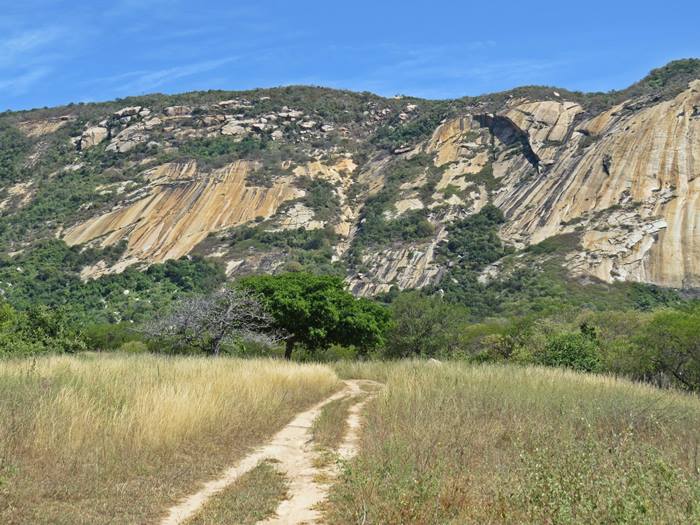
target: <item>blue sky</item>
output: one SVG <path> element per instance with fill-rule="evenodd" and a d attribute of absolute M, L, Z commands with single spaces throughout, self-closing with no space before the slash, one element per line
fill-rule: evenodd
<path fill-rule="evenodd" d="M 624 87 L 674 58 L 700 57 L 700 2 L 696 1 L 533 1 L 403 1 L 207 0 L 114 0 L 110 1 L 0 0 L 0 110 L 33 108 L 75 102 L 97 101 L 154 92 L 172 93 L 205 89 L 243 89 L 294 84 L 309 84 L 370 91 L 383 95 L 406 94 L 430 98 L 444 98 L 479 94 L 527 84 L 545 84 L 580 90 L 606 90 Z"/>

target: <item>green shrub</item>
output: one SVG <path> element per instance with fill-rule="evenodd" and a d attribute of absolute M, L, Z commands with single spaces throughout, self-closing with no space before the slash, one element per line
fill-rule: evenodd
<path fill-rule="evenodd" d="M 675 385 L 691 390 L 700 390 L 700 308 L 696 307 L 688 310 L 662 310 L 656 313 L 640 335 L 638 344 L 649 349 L 653 352 L 653 359 L 658 366 Z"/>
<path fill-rule="evenodd" d="M 124 343 L 120 346 L 118 350 L 125 353 L 144 353 L 148 352 L 148 345 L 141 341 L 129 341 Z"/>
<path fill-rule="evenodd" d="M 554 335 L 547 341 L 544 352 L 536 356 L 537 361 L 541 364 L 548 366 L 569 368 L 580 371 L 593 372 L 600 370 L 600 357 L 597 342 L 586 334 L 582 333 L 564 333 Z"/>
<path fill-rule="evenodd" d="M 460 332 L 467 319 L 467 311 L 459 306 L 451 304 L 436 296 L 430 296 L 424 295 L 419 292 L 408 292 L 402 294 L 391 304 L 392 324 L 387 336 L 387 344 L 383 354 L 388 358 L 402 358 L 416 356 L 430 357 L 435 356 L 454 356 L 459 350 Z"/>

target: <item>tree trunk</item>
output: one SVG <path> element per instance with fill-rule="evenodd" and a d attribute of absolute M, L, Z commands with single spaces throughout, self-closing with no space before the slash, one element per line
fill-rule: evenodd
<path fill-rule="evenodd" d="M 292 339 L 288 339 L 286 340 L 285 351 L 284 356 L 286 360 L 290 360 L 291 358 L 294 345 L 294 341 Z"/>
<path fill-rule="evenodd" d="M 218 357 L 220 353 L 221 342 L 221 338 L 217 338 L 213 340 L 212 349 L 212 355 L 216 357 Z"/>

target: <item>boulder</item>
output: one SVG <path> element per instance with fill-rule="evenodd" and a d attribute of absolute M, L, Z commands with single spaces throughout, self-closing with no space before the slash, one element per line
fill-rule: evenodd
<path fill-rule="evenodd" d="M 98 126 L 93 126 L 86 129 L 83 133 L 80 139 L 80 149 L 85 150 L 94 146 L 95 146 L 103 141 L 108 137 L 109 133 L 108 129 L 104 127 Z"/>
<path fill-rule="evenodd" d="M 133 116 L 137 115 L 143 108 L 140 106 L 134 106 L 123 108 L 115 112 L 114 116 L 121 119 L 121 118 Z"/>
<path fill-rule="evenodd" d="M 178 105 L 180 106 L 173 106 L 164 108 L 163 113 L 167 116 L 173 117 L 184 116 L 188 116 L 192 113 L 192 108 L 188 106 Z"/>
<path fill-rule="evenodd" d="M 221 131 L 222 135 L 241 135 L 246 133 L 246 129 L 235 122 L 230 122 L 222 127 Z"/>

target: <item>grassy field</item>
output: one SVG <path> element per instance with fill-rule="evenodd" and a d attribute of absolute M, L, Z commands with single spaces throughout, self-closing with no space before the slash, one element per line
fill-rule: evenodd
<path fill-rule="evenodd" d="M 217 475 L 224 468 L 286 424 L 292 416 L 340 387 L 335 373 L 327 367 L 292 364 L 275 360 L 251 360 L 104 355 L 78 355 L 18 361 L 0 361 L 0 524 L 43 523 L 59 524 L 142 523 L 154 520 L 175 500 L 191 492 L 199 482 Z"/>
<path fill-rule="evenodd" d="M 369 405 L 360 455 L 347 465 L 340 482 L 334 488 L 325 513 L 330 524 L 369 523 L 437 524 L 494 523 L 636 523 L 700 523 L 700 481 L 699 477 L 700 401 L 695 397 L 602 376 L 583 375 L 554 369 L 524 368 L 407 362 L 400 364 L 344 364 L 336 367 L 341 376 L 370 378 L 386 382 L 386 389 Z"/>
<path fill-rule="evenodd" d="M 148 523 L 156 521 L 171 504 L 260 444 L 299 412 L 341 387 L 338 378 L 371 378 L 387 385 L 366 407 L 360 454 L 344 466 L 323 509 L 329 524 L 602 523 L 700 523 L 700 399 L 692 396 L 603 376 L 586 375 L 554 369 L 428 363 L 419 361 L 299 365 L 278 361 L 85 354 L 20 361 L 0 361 L 0 523 Z M 285 494 L 288 481 L 271 464 L 263 463 L 212 500 L 191 523 L 252 523 L 272 513 Z M 318 447 L 334 449 L 344 433 L 349 400 L 345 399 L 327 405 L 311 431 Z"/>

